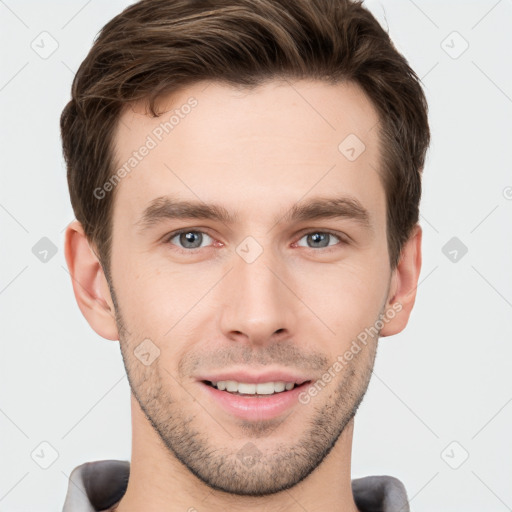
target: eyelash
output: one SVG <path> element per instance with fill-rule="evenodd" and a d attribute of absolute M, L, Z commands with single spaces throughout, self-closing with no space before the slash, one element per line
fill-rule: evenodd
<path fill-rule="evenodd" d="M 329 230 L 321 230 L 317 229 L 304 232 L 301 232 L 300 237 L 296 243 L 306 236 L 308 235 L 321 233 L 322 234 L 327 234 L 338 239 L 340 243 L 321 248 L 305 247 L 303 248 L 308 249 L 317 252 L 329 252 L 335 249 L 338 245 L 344 245 L 348 244 L 346 237 L 339 233 Z M 164 242 L 167 244 L 175 245 L 178 250 L 183 253 L 192 253 L 201 249 L 205 249 L 203 247 L 194 248 L 190 249 L 182 248 L 171 243 L 171 240 L 184 233 L 190 233 L 188 232 L 205 234 L 213 239 L 207 232 L 197 229 L 182 229 L 171 233 L 165 237 Z"/>

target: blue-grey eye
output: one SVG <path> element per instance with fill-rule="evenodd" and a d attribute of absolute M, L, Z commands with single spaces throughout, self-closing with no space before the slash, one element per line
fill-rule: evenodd
<path fill-rule="evenodd" d="M 307 239 L 307 246 L 311 248 L 322 248 L 327 247 L 331 245 L 335 245 L 342 240 L 332 233 L 319 231 L 315 231 L 307 234 L 302 237 L 301 240 L 305 238 Z M 331 239 L 335 239 L 334 243 L 329 243 Z M 299 240 L 298 245 L 301 245 Z"/>
<path fill-rule="evenodd" d="M 184 231 L 174 235 L 173 237 L 169 239 L 169 242 L 174 243 L 173 240 L 177 239 L 179 242 L 178 246 L 187 249 L 196 249 L 201 247 L 203 242 L 208 239 L 212 241 L 211 237 L 205 233 L 198 231 Z"/>

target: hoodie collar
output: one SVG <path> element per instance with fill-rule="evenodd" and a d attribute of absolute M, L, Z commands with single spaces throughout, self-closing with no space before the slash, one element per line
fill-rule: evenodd
<path fill-rule="evenodd" d="M 126 491 L 130 469 L 129 461 L 111 460 L 89 462 L 76 467 L 72 472 L 69 479 L 67 494 L 62 512 L 92 512 L 107 511 L 114 505 L 120 501 Z M 385 475 L 379 476 L 369 476 L 352 480 L 352 489 L 355 502 L 360 512 L 410 512 L 406 491 L 402 482 L 396 478 Z"/>

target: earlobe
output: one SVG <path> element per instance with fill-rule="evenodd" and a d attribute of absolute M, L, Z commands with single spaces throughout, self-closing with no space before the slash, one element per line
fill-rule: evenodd
<path fill-rule="evenodd" d="M 91 248 L 84 232 L 82 225 L 77 221 L 73 221 L 66 229 L 65 238 L 65 256 L 71 278 L 75 297 L 82 313 L 93 329 L 102 337 L 111 340 L 118 340 L 118 333 L 115 318 L 115 311 L 106 278 L 98 258 Z"/>
<path fill-rule="evenodd" d="M 422 230 L 420 226 L 416 225 L 413 229 L 412 234 L 404 245 L 402 249 L 399 263 L 393 273 L 385 315 L 387 319 L 380 333 L 381 337 L 389 336 L 401 332 L 407 324 L 415 301 L 422 260 L 421 251 Z"/>

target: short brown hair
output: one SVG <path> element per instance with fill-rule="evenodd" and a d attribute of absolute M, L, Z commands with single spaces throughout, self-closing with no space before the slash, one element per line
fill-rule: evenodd
<path fill-rule="evenodd" d="M 401 249 L 418 220 L 421 191 L 421 175 L 430 138 L 426 100 L 418 78 L 372 14 L 357 0 L 143 0 L 125 9 L 103 27 L 73 80 L 71 99 L 62 112 L 60 124 L 71 202 L 77 220 L 81 222 L 88 239 L 96 248 L 105 273 L 109 277 L 114 192 L 100 200 L 93 193 L 114 174 L 114 138 L 121 111 L 131 103 L 144 100 L 153 116 L 159 115 L 155 107 L 157 99 L 195 82 L 209 80 L 250 88 L 272 79 L 317 79 L 332 83 L 350 81 L 362 87 L 378 112 L 382 165 L 380 170 L 386 194 L 388 248 L 391 267 L 395 268 L 399 260 Z"/>

